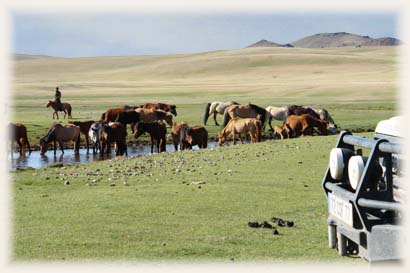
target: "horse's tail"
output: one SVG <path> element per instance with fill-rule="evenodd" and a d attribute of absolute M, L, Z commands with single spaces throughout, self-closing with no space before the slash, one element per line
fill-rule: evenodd
<path fill-rule="evenodd" d="M 72 108 L 70 104 L 69 103 L 67 111 L 68 113 L 68 117 L 71 118 L 72 118 L 71 111 L 72 113 Z"/>
<path fill-rule="evenodd" d="M 211 103 L 207 103 L 205 110 L 204 119 L 203 118 L 204 124 L 205 126 L 206 124 L 210 114 L 209 113 L 211 105 Z"/>
<path fill-rule="evenodd" d="M 227 127 L 226 126 L 231 118 L 231 117 L 227 110 L 229 109 L 226 109 L 224 113 L 224 118 L 223 127 Z"/>

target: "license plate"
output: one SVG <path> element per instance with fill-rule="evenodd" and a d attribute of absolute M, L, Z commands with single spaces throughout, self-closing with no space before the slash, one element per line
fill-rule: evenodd
<path fill-rule="evenodd" d="M 353 211 L 352 204 L 348 201 L 344 200 L 337 196 L 331 193 L 329 193 L 328 200 L 328 205 L 329 213 L 339 219 L 351 226 L 353 226 Z"/>

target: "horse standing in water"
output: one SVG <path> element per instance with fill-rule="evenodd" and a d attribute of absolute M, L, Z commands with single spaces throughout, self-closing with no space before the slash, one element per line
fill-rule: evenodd
<path fill-rule="evenodd" d="M 294 137 L 297 137 L 301 135 L 305 136 L 309 135 L 313 135 L 313 128 L 317 128 L 319 131 L 321 135 L 326 135 L 328 134 L 327 127 L 328 123 L 327 122 L 320 119 L 313 118 L 313 117 L 307 114 L 302 114 L 304 115 L 291 115 L 286 119 L 285 123 L 286 127 L 290 128 Z"/>
<path fill-rule="evenodd" d="M 186 147 L 191 150 L 193 146 L 198 145 L 199 149 L 207 148 L 208 137 L 208 133 L 204 126 L 198 125 L 190 127 L 188 127 L 184 128 L 185 134 L 184 133 L 185 137 L 184 139 L 189 145 Z"/>
<path fill-rule="evenodd" d="M 139 108 L 138 108 L 134 111 L 139 114 L 140 121 L 147 123 L 152 122 L 161 121 L 165 121 L 171 128 L 173 124 L 173 119 L 172 115 L 162 110 L 154 110 Z"/>
<path fill-rule="evenodd" d="M 73 124 L 79 127 L 80 128 L 80 132 L 85 136 L 87 153 L 88 155 L 89 151 L 89 132 L 92 124 L 96 122 L 92 120 L 88 120 L 90 121 L 69 121 L 68 124 Z"/>
<path fill-rule="evenodd" d="M 53 119 L 54 119 L 56 115 L 57 119 L 59 119 L 58 113 L 59 111 L 64 112 L 64 117 L 65 119 L 67 114 L 68 114 L 68 118 L 72 118 L 71 114 L 72 110 L 72 108 L 70 104 L 68 103 L 62 103 L 62 110 L 59 109 L 56 102 L 54 101 L 49 100 L 49 101 L 46 105 L 47 108 L 52 107 L 54 111 L 53 114 Z"/>
<path fill-rule="evenodd" d="M 27 147 L 29 151 L 29 156 L 31 153 L 31 148 L 28 140 L 26 127 L 22 124 L 16 123 L 9 123 L 9 131 L 11 143 L 11 156 L 13 156 L 14 145 L 13 145 L 15 140 L 18 143 L 19 147 L 19 152 L 20 156 L 25 156 L 25 149 L 27 145 Z"/>
<path fill-rule="evenodd" d="M 57 147 L 56 142 L 58 142 L 61 150 L 64 155 L 63 142 L 74 141 L 74 154 L 77 155 L 79 154 L 80 130 L 78 126 L 71 124 L 64 125 L 59 124 L 55 124 L 49 129 L 47 133 L 44 137 L 40 139 L 40 155 L 44 155 L 48 148 L 47 144 L 53 141 L 54 153 L 55 156 Z"/>
<path fill-rule="evenodd" d="M 146 132 L 150 135 L 151 141 L 151 155 L 153 152 L 154 142 L 156 142 L 157 152 L 165 152 L 166 150 L 166 129 L 165 125 L 161 122 L 138 122 L 135 126 L 134 133 L 133 135 L 136 139 L 144 133 Z"/>
<path fill-rule="evenodd" d="M 207 104 L 205 110 L 204 119 L 203 121 L 205 126 L 209 117 L 209 116 L 213 114 L 213 118 L 216 126 L 220 126 L 219 125 L 216 119 L 217 114 L 223 115 L 227 107 L 233 105 L 238 105 L 238 103 L 233 101 L 223 102 L 217 101 L 213 101 L 215 102 L 209 103 Z"/>
<path fill-rule="evenodd" d="M 116 156 L 128 155 L 127 151 L 126 138 L 126 130 L 124 125 L 119 122 L 111 122 L 107 125 L 103 124 L 101 129 L 99 133 L 100 151 L 101 157 L 106 151 L 107 155 L 111 153 L 111 143 L 115 142 L 115 148 Z"/>
<path fill-rule="evenodd" d="M 178 144 L 179 144 L 180 149 L 183 150 L 190 144 L 185 141 L 185 130 L 188 126 L 188 124 L 184 122 L 178 123 L 174 122 L 171 131 L 171 133 L 172 141 L 176 152 L 178 149 Z"/>

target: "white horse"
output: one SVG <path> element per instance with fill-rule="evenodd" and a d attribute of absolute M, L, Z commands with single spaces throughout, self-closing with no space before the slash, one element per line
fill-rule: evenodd
<path fill-rule="evenodd" d="M 215 123 L 216 126 L 219 126 L 218 121 L 217 123 L 216 116 L 217 114 L 224 115 L 225 109 L 229 106 L 235 104 L 237 105 L 239 103 L 232 101 L 223 102 L 217 101 L 215 101 L 211 103 L 208 103 L 205 110 L 204 120 L 204 124 L 205 126 L 209 117 L 209 116 L 213 114 L 213 116 Z"/>
<path fill-rule="evenodd" d="M 272 118 L 273 119 L 280 121 L 285 121 L 287 117 L 289 114 L 288 108 L 286 107 L 281 107 L 269 106 L 265 108 L 266 112 L 266 119 L 264 120 L 268 120 L 270 127 L 271 125 Z"/>

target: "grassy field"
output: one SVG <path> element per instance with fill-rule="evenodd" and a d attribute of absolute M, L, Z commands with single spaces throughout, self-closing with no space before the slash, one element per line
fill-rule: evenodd
<path fill-rule="evenodd" d="M 188 151 L 133 158 L 120 158 L 97 163 L 12 172 L 13 198 L 12 259 L 16 261 L 42 260 L 95 261 L 119 260 L 136 261 L 215 261 L 219 262 L 242 261 L 330 261 L 358 263 L 362 260 L 338 256 L 336 251 L 327 248 L 326 200 L 320 185 L 328 162 L 329 150 L 335 145 L 337 136 L 323 136 L 277 141 L 267 141 L 259 144 L 222 147 L 200 151 Z M 206 102 L 233 100 L 244 103 L 251 102 L 262 106 L 292 104 L 319 104 L 328 110 L 340 128 L 353 130 L 374 129 L 378 121 L 397 114 L 396 104 L 397 48 L 375 48 L 340 48 L 318 49 L 260 48 L 181 55 L 78 58 L 38 58 L 16 61 L 13 91 L 12 120 L 26 124 L 31 142 L 35 144 L 53 122 L 50 109 L 45 108 L 46 101 L 53 98 L 55 86 L 60 86 L 63 93 L 62 100 L 72 103 L 74 120 L 98 119 L 105 108 L 159 101 L 177 104 L 177 121 L 186 121 L 191 124 L 201 124 Z M 246 226 L 249 221 L 267 221 L 274 216 L 295 221 L 295 228 L 278 228 L 280 234 L 276 236 L 268 229 L 253 229 Z M 207 128 L 214 137 L 219 129 L 210 119 Z"/>

